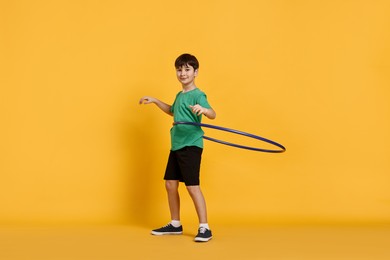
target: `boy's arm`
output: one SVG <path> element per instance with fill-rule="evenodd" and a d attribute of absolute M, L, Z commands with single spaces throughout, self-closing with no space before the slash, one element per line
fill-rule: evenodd
<path fill-rule="evenodd" d="M 211 108 L 205 108 L 201 106 L 198 104 L 197 104 L 193 106 L 190 105 L 190 107 L 195 114 L 199 115 L 203 114 L 204 115 L 209 119 L 215 119 L 216 117 L 216 112 Z"/>
<path fill-rule="evenodd" d="M 207 109 L 206 110 L 203 114 L 208 118 L 211 119 L 215 119 L 216 117 L 216 112 L 211 108 Z"/>
<path fill-rule="evenodd" d="M 157 99 L 153 97 L 145 96 L 140 99 L 139 104 L 148 104 L 153 103 L 157 105 L 161 110 L 171 116 L 173 116 L 173 114 L 171 111 L 171 105 L 169 105 L 163 102 L 158 99 Z"/>

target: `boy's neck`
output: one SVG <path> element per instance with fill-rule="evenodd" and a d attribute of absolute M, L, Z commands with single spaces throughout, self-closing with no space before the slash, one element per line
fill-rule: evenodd
<path fill-rule="evenodd" d="M 193 83 L 189 85 L 182 85 L 182 91 L 183 93 L 188 92 L 197 88 L 195 84 Z"/>

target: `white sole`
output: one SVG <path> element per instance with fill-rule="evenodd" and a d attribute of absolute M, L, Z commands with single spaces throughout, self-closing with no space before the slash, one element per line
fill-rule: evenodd
<path fill-rule="evenodd" d="M 152 231 L 151 234 L 154 235 L 158 236 L 167 235 L 180 235 L 184 232 L 158 232 Z"/>
<path fill-rule="evenodd" d="M 212 239 L 212 237 L 208 237 L 210 238 L 195 238 L 194 241 L 197 242 L 206 242 Z"/>

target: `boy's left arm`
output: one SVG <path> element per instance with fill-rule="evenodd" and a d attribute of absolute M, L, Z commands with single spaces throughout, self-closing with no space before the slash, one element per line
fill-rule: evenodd
<path fill-rule="evenodd" d="M 193 106 L 190 105 L 190 107 L 192 110 L 192 112 L 198 115 L 204 114 L 208 119 L 215 119 L 216 117 L 216 112 L 211 108 L 205 108 L 201 106 L 198 104 L 197 104 Z"/>

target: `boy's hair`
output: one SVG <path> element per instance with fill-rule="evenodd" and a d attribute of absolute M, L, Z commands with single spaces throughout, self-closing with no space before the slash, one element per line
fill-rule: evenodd
<path fill-rule="evenodd" d="M 196 57 L 190 54 L 186 54 L 188 53 L 184 54 L 183 54 L 178 57 L 175 62 L 175 67 L 176 69 L 180 68 L 184 66 L 192 66 L 196 71 L 199 67 L 199 63 Z"/>

